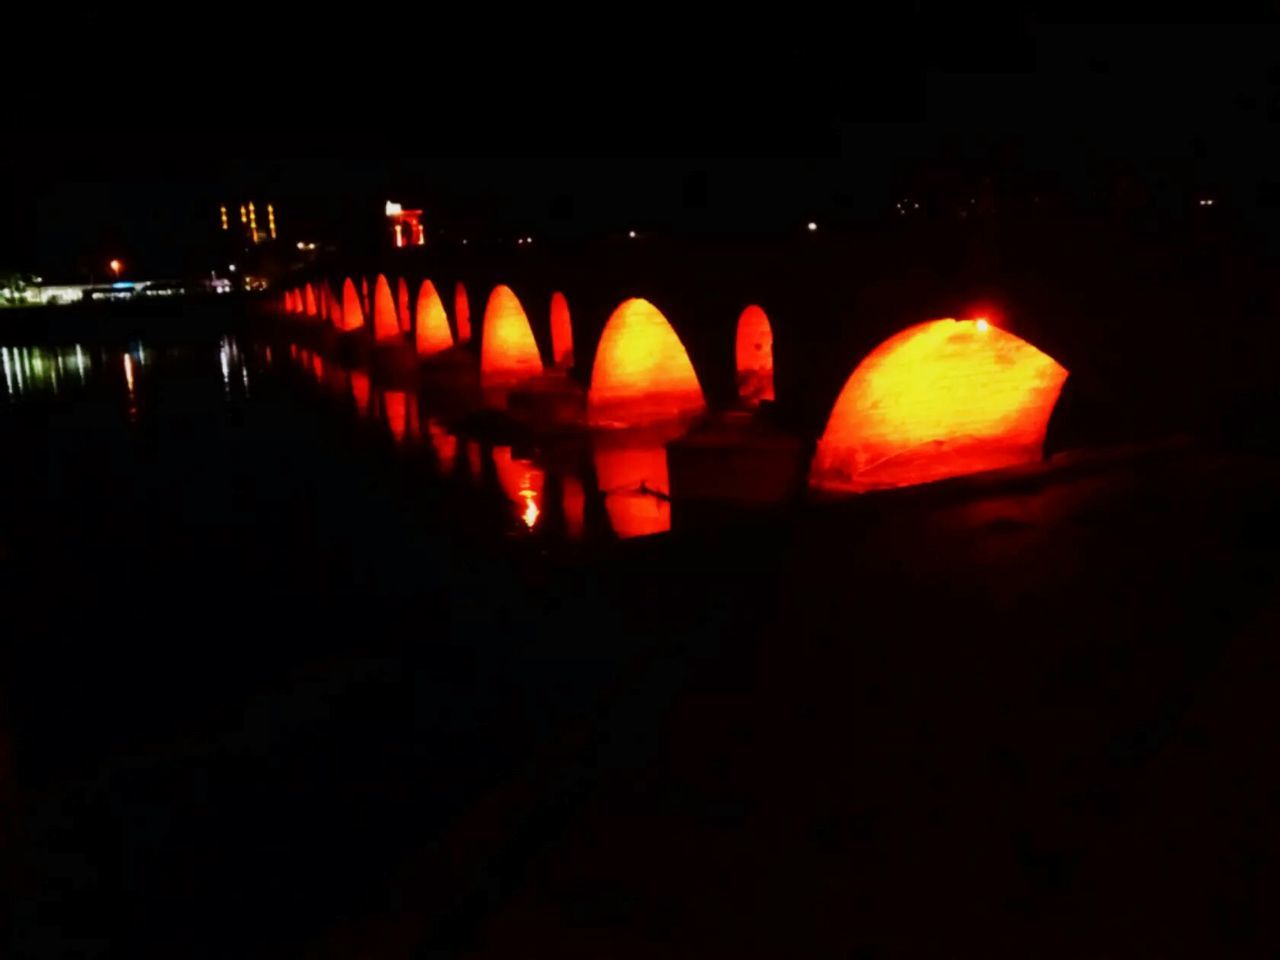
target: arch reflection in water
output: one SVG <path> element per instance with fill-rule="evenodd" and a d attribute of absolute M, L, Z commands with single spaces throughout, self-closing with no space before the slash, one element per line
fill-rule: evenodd
<path fill-rule="evenodd" d="M 761 307 L 751 304 L 743 311 L 738 320 L 735 349 L 739 399 L 748 406 L 755 406 L 764 401 L 775 400 L 774 391 L 772 334 L 767 316 Z"/>
<path fill-rule="evenodd" d="M 358 411 L 362 416 L 368 414 L 370 407 L 371 384 L 369 376 L 364 370 L 354 369 L 350 373 L 350 382 L 352 394 Z"/>
<path fill-rule="evenodd" d="M 455 287 L 454 303 L 455 307 L 455 323 L 458 343 L 466 343 L 470 341 L 472 335 L 470 321 L 469 299 L 466 288 L 462 282 L 458 282 Z"/>
<path fill-rule="evenodd" d="M 452 473 L 456 465 L 458 441 L 457 437 L 447 431 L 441 423 L 434 419 L 429 419 L 427 423 L 427 434 L 434 450 L 441 474 L 446 476 Z"/>
<path fill-rule="evenodd" d="M 399 337 L 400 327 L 390 286 L 384 274 L 379 274 L 376 279 L 374 297 L 374 329 L 376 340 L 391 340 Z"/>
<path fill-rule="evenodd" d="M 539 504 L 543 493 L 546 473 L 531 460 L 513 457 L 512 448 L 508 446 L 494 446 L 492 450 L 492 458 L 498 482 L 505 495 L 518 509 L 520 518 L 528 529 L 532 530 L 536 524 L 541 512 Z"/>
<path fill-rule="evenodd" d="M 385 390 L 382 396 L 382 406 L 389 430 L 397 443 L 404 443 L 412 434 L 412 415 L 407 392 L 395 390 Z"/>
<path fill-rule="evenodd" d="M 618 438 L 596 437 L 593 453 L 598 485 L 611 526 L 618 537 L 624 539 L 666 532 L 671 529 L 670 488 L 665 443 L 657 439 Z"/>

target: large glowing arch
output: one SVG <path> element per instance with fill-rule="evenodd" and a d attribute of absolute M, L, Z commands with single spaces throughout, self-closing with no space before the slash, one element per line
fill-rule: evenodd
<path fill-rule="evenodd" d="M 308 317 L 314 317 L 318 316 L 318 312 L 317 300 L 314 286 L 310 283 L 306 283 L 304 290 L 304 300 L 305 312 Z"/>
<path fill-rule="evenodd" d="M 400 277 L 397 286 L 397 314 L 400 330 L 407 333 L 413 329 L 413 317 L 410 306 L 410 293 L 409 286 L 404 277 Z"/>
<path fill-rule="evenodd" d="M 738 392 L 740 400 L 748 406 L 757 406 L 760 402 L 774 400 L 773 356 L 771 327 L 765 311 L 757 305 L 751 305 L 744 309 L 738 320 L 735 347 Z"/>
<path fill-rule="evenodd" d="M 1069 372 L 1053 359 L 1014 335 L 990 325 L 985 319 L 964 320 L 942 319 L 915 325 L 884 341 L 859 363 L 838 397 L 816 451 L 810 475 L 810 486 L 831 490 L 862 491 L 915 484 L 1037 460 L 1041 455 L 1048 421 Z"/>
<path fill-rule="evenodd" d="M 571 368 L 574 363 L 574 353 L 572 329 L 568 303 L 563 293 L 557 291 L 552 294 L 550 305 L 550 325 L 553 361 L 555 366 L 564 369 Z"/>
<path fill-rule="evenodd" d="M 389 283 L 384 274 L 379 274 L 376 279 L 374 297 L 374 329 L 376 340 L 391 340 L 399 337 L 400 329 L 395 304 Z"/>
<path fill-rule="evenodd" d="M 343 299 L 336 326 L 344 332 L 354 330 L 364 326 L 364 313 L 357 290 L 353 281 L 348 277 L 343 283 Z"/>
<path fill-rule="evenodd" d="M 608 319 L 597 348 L 588 394 L 588 418 L 593 425 L 630 427 L 671 420 L 700 413 L 705 409 L 705 401 L 699 381 L 683 344 L 663 314 L 647 300 L 635 298 L 623 302 Z"/>
<path fill-rule="evenodd" d="M 453 338 L 443 303 L 432 281 L 428 279 L 422 282 L 418 295 L 414 328 L 416 351 L 421 356 L 429 356 L 440 352 L 453 346 Z"/>
<path fill-rule="evenodd" d="M 514 292 L 506 285 L 499 285 L 491 292 L 483 318 L 480 367 L 482 380 L 492 383 L 517 381 L 540 375 L 543 369 L 541 358 L 526 314 Z"/>
<path fill-rule="evenodd" d="M 470 342 L 471 334 L 469 300 L 465 286 L 460 280 L 455 287 L 455 317 L 457 340 L 458 344 Z"/>

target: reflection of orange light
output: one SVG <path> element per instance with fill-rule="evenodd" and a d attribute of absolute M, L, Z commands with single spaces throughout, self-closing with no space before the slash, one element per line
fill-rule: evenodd
<path fill-rule="evenodd" d="M 284 294 L 284 311 L 287 313 L 293 313 L 293 292 L 290 290 L 286 290 Z"/>
<path fill-rule="evenodd" d="M 448 433 L 438 421 L 429 420 L 427 425 L 428 435 L 437 456 L 441 472 L 447 474 L 453 470 L 456 459 L 458 441 L 456 437 Z"/>
<path fill-rule="evenodd" d="M 406 333 L 412 329 L 412 318 L 410 310 L 410 297 L 409 286 L 402 276 L 398 281 L 397 296 L 397 315 L 401 331 Z"/>
<path fill-rule="evenodd" d="M 469 302 L 465 286 L 462 282 L 457 282 L 455 289 L 455 319 L 457 331 L 457 339 L 459 343 L 467 343 L 471 338 Z"/>
<path fill-rule="evenodd" d="M 361 415 L 366 415 L 369 409 L 370 401 L 370 379 L 367 373 L 358 369 L 353 369 L 350 374 L 351 389 L 358 410 Z"/>
<path fill-rule="evenodd" d="M 399 336 L 400 330 L 390 286 L 384 274 L 379 274 L 376 280 L 374 299 L 374 323 L 375 337 L 380 340 L 393 339 Z"/>
<path fill-rule="evenodd" d="M 319 354 L 313 354 L 311 360 L 312 371 L 318 383 L 324 379 L 324 364 L 323 360 Z"/>
<path fill-rule="evenodd" d="M 563 368 L 572 367 L 574 361 L 572 329 L 568 304 L 564 294 L 555 291 L 552 296 L 550 306 L 550 319 L 552 350 L 555 366 Z"/>
<path fill-rule="evenodd" d="M 521 510 L 521 518 L 528 528 L 533 529 L 540 513 L 538 502 L 542 495 L 545 477 L 545 473 L 530 460 L 513 458 L 510 446 L 495 446 L 491 451 L 498 482 L 508 499 Z"/>
<path fill-rule="evenodd" d="M 571 539 L 581 538 L 584 525 L 585 495 L 581 481 L 575 476 L 571 474 L 565 474 L 562 479 L 562 504 L 565 521 L 565 533 Z"/>
<path fill-rule="evenodd" d="M 739 398 L 750 407 L 764 400 L 774 401 L 772 336 L 770 324 L 764 310 L 758 306 L 750 305 L 739 316 L 736 339 L 736 358 Z"/>
<path fill-rule="evenodd" d="M 591 424 L 610 426 L 634 426 L 668 420 L 704 411 L 705 403 L 698 379 L 684 347 L 671 325 L 657 308 L 644 299 L 629 299 L 619 306 L 607 321 L 598 346 L 588 394 L 588 413 Z"/>
<path fill-rule="evenodd" d="M 396 442 L 404 442 L 408 429 L 408 398 L 406 392 L 389 390 L 384 392 L 383 399 L 383 407 L 389 428 Z"/>
<path fill-rule="evenodd" d="M 318 315 L 318 310 L 315 289 L 312 284 L 309 283 L 305 285 L 304 298 L 305 296 L 305 311 L 307 316 L 314 317 Z"/>
<path fill-rule="evenodd" d="M 623 446 L 597 445 L 593 452 L 598 484 L 611 525 L 618 537 L 625 539 L 668 531 L 671 526 L 667 457 L 665 446 L 655 444 L 643 446 Z"/>
<path fill-rule="evenodd" d="M 422 356 L 428 356 L 449 348 L 453 345 L 453 339 L 444 306 L 434 284 L 429 280 L 424 280 L 420 287 L 416 308 L 415 341 L 418 354 Z"/>
<path fill-rule="evenodd" d="M 484 313 L 481 348 L 481 377 L 489 382 L 502 381 L 510 382 L 536 376 L 542 372 L 542 363 L 527 316 L 514 292 L 506 285 L 498 285 L 492 292 Z"/>
<path fill-rule="evenodd" d="M 981 331 L 978 321 L 945 319 L 915 325 L 881 343 L 855 369 L 837 399 L 814 457 L 810 478 L 812 487 L 857 491 L 919 483 L 1040 459 L 1049 418 L 1069 372 L 1054 360 L 1014 335 L 993 326 Z"/>
<path fill-rule="evenodd" d="M 355 286 L 351 278 L 344 280 L 342 308 L 337 321 L 338 328 L 343 331 L 349 331 L 357 329 L 364 325 L 364 312 Z"/>

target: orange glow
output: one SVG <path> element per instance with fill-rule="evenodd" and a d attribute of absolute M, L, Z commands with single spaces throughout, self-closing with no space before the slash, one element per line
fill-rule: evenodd
<path fill-rule="evenodd" d="M 565 533 L 571 539 L 578 539 L 582 536 L 584 525 L 585 501 L 585 494 L 581 481 L 575 476 L 571 474 L 565 474 L 562 479 L 562 504 L 565 522 Z"/>
<path fill-rule="evenodd" d="M 629 427 L 675 419 L 700 413 L 705 409 L 705 401 L 697 376 L 681 341 L 663 314 L 647 300 L 628 299 L 616 309 L 606 324 L 597 349 L 588 396 L 588 418 L 593 425 Z"/>
<path fill-rule="evenodd" d="M 390 286 L 385 276 L 380 273 L 376 279 L 374 301 L 374 324 L 375 338 L 379 340 L 393 339 L 399 336 L 400 330 Z"/>
<path fill-rule="evenodd" d="M 405 440 L 408 430 L 408 396 L 406 392 L 388 390 L 383 393 L 383 408 L 389 428 L 396 442 L 401 443 Z"/>
<path fill-rule="evenodd" d="M 428 356 L 450 348 L 454 343 L 444 306 L 434 285 L 430 280 L 424 280 L 420 287 L 416 309 L 415 332 L 415 341 L 417 352 L 420 356 Z"/>
<path fill-rule="evenodd" d="M 358 369 L 352 369 L 350 375 L 350 380 L 352 392 L 358 410 L 361 415 L 367 415 L 370 404 L 370 378 L 365 371 Z"/>
<path fill-rule="evenodd" d="M 569 308 L 565 296 L 558 291 L 552 294 L 550 306 L 550 321 L 553 361 L 556 367 L 571 368 L 574 362 L 573 339 Z"/>
<path fill-rule="evenodd" d="M 810 475 L 810 486 L 832 490 L 861 491 L 916 484 L 1040 459 L 1048 421 L 1069 371 L 1015 335 L 975 320 L 942 319 L 915 325 L 884 341 L 858 365 L 838 396 L 816 451 Z"/>
<path fill-rule="evenodd" d="M 324 379 L 324 363 L 322 357 L 318 354 L 313 354 L 311 358 L 311 369 L 318 383 Z"/>
<path fill-rule="evenodd" d="M 772 334 L 768 319 L 763 309 L 753 304 L 746 308 L 739 317 L 736 338 L 736 361 L 739 398 L 748 406 L 756 406 L 762 401 L 774 401 Z"/>
<path fill-rule="evenodd" d="M 534 527 L 540 514 L 538 503 L 542 496 L 545 478 L 544 471 L 530 460 L 513 458 L 511 446 L 495 446 L 492 450 L 492 457 L 498 482 L 507 497 L 520 511 L 521 519 L 530 530 Z"/>
<path fill-rule="evenodd" d="M 408 332 L 412 329 L 412 315 L 410 309 L 410 295 L 409 286 L 402 276 L 398 281 L 397 296 L 397 315 L 401 331 Z"/>
<path fill-rule="evenodd" d="M 457 282 L 455 289 L 455 318 L 458 343 L 470 342 L 471 336 L 469 301 L 465 286 L 462 282 Z"/>
<path fill-rule="evenodd" d="M 304 293 L 305 301 L 305 312 L 308 317 L 317 317 L 318 311 L 315 289 L 311 283 L 305 285 Z"/>
<path fill-rule="evenodd" d="M 666 532 L 671 526 L 667 456 L 664 444 L 634 446 L 597 445 L 594 452 L 597 481 L 612 528 L 618 537 L 624 539 Z"/>
<path fill-rule="evenodd" d="M 442 475 L 452 472 L 456 461 L 458 441 L 457 437 L 447 432 L 441 423 L 435 420 L 428 420 L 428 436 L 435 451 Z"/>
<path fill-rule="evenodd" d="M 111 259 L 108 265 L 113 274 L 118 277 L 123 269 L 123 263 L 118 259 Z"/>
<path fill-rule="evenodd" d="M 284 309 L 286 313 L 294 313 L 294 294 L 292 290 L 286 290 L 284 296 Z"/>
<path fill-rule="evenodd" d="M 348 277 L 343 283 L 343 298 L 341 310 L 336 323 L 339 329 L 345 332 L 357 329 L 364 326 L 364 314 L 356 288 L 352 280 Z"/>
<path fill-rule="evenodd" d="M 513 382 L 537 376 L 542 372 L 542 361 L 526 314 L 513 291 L 505 285 L 498 285 L 492 292 L 484 313 L 480 364 L 482 381 L 492 382 Z"/>

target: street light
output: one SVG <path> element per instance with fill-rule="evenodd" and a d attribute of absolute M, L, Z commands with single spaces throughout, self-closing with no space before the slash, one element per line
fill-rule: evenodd
<path fill-rule="evenodd" d="M 108 265 L 113 274 L 118 278 L 123 268 L 123 263 L 118 259 L 111 259 Z"/>

